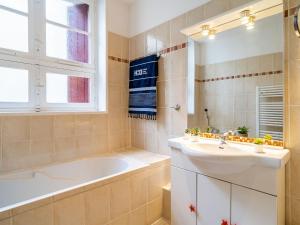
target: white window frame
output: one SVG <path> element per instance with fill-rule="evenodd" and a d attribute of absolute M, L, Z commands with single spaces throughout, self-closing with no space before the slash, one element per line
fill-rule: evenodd
<path fill-rule="evenodd" d="M 18 109 L 25 111 L 26 111 L 30 108 L 34 107 L 36 103 L 36 99 L 34 96 L 36 95 L 35 90 L 36 82 L 36 78 L 38 75 L 38 71 L 36 67 L 30 64 L 15 62 L 0 60 L 0 67 L 15 69 L 27 70 L 28 72 L 28 88 L 29 86 L 28 93 L 28 103 L 24 103 L 18 102 L 19 103 L 13 102 L 0 102 L 1 110 L 5 112 Z"/>
<path fill-rule="evenodd" d="M 84 63 L 76 61 L 50 57 L 46 55 L 46 25 L 47 21 L 46 16 L 46 0 L 28 0 L 28 53 L 10 49 L 0 48 L 0 66 L 15 68 L 30 68 L 29 76 L 30 80 L 29 86 L 30 96 L 29 103 L 14 103 L 0 102 L 0 112 L 14 111 L 21 112 L 63 112 L 67 111 L 76 112 L 80 111 L 97 112 L 99 108 L 98 94 L 99 90 L 98 76 L 99 74 L 97 65 L 99 62 L 96 58 L 96 41 L 98 30 L 96 26 L 95 19 L 97 12 L 95 0 L 65 0 L 65 1 L 85 3 L 89 5 L 89 28 L 88 32 L 89 44 L 89 63 Z M 62 74 L 66 74 L 83 77 L 88 77 L 90 81 L 89 87 L 90 93 L 89 103 L 75 103 L 59 104 L 47 103 L 45 93 L 46 89 L 45 85 L 45 72 L 52 72 Z M 71 30 L 78 31 L 76 29 L 53 22 L 50 23 L 60 27 L 69 28 Z M 23 15 L 27 13 L 12 9 L 8 10 Z M 0 8 L 7 8 L 1 5 Z M 106 109 L 101 110 L 105 111 Z"/>
<path fill-rule="evenodd" d="M 69 111 L 72 109 L 89 110 L 87 111 L 94 110 L 95 98 L 94 92 L 95 88 L 94 75 L 90 73 L 74 71 L 70 70 L 63 69 L 59 69 L 48 67 L 40 67 L 40 81 L 39 79 L 40 84 L 39 87 L 40 87 L 39 91 L 41 96 L 41 100 L 39 104 L 40 106 L 40 110 L 43 111 Z M 68 76 L 82 77 L 89 78 L 89 98 L 90 102 L 88 103 L 68 103 L 66 108 L 66 103 L 48 103 L 46 100 L 46 74 L 48 73 L 55 73 Z"/>

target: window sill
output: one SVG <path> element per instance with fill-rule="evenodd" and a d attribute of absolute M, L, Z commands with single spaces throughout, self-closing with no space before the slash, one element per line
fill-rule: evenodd
<path fill-rule="evenodd" d="M 109 112 L 107 111 L 98 111 L 94 110 L 80 111 L 76 111 L 72 110 L 74 111 L 43 111 L 39 112 L 29 111 L 4 111 L 0 112 L 0 116 L 44 116 L 42 115 L 46 116 L 63 115 L 93 115 L 106 114 Z"/>

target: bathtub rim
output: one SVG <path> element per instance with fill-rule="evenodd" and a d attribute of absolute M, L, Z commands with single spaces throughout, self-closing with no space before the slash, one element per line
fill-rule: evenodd
<path fill-rule="evenodd" d="M 67 161 L 62 162 L 58 162 L 51 164 L 43 166 L 36 167 L 28 169 L 24 169 L 16 171 L 10 172 L 12 173 L 0 174 L 0 179 L 2 175 L 3 176 L 7 176 L 16 174 L 24 172 L 34 172 L 34 170 L 41 169 L 47 167 L 64 164 L 65 163 L 75 162 L 88 159 L 99 158 L 115 158 L 120 157 L 120 159 L 125 159 L 138 162 L 138 164 L 133 167 L 128 168 L 120 172 L 114 173 L 114 174 L 75 185 L 71 187 L 63 189 L 40 196 L 33 198 L 0 208 L 0 221 L 5 218 L 2 218 L 1 214 L 4 214 L 9 211 L 14 210 L 18 211 L 19 207 L 21 211 L 25 211 L 21 209 L 21 207 L 30 207 L 31 203 L 35 209 L 34 205 L 45 201 L 45 204 L 47 204 L 47 199 L 50 201 L 56 201 L 69 196 L 92 189 L 97 187 L 102 186 L 126 177 L 134 173 L 140 172 L 142 170 L 147 168 L 153 164 L 149 163 L 146 163 L 130 157 L 124 154 L 120 153 L 108 153 L 108 154 L 89 156 Z"/>

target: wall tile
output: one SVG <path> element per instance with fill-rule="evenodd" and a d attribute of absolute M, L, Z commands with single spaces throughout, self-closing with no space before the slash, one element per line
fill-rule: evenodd
<path fill-rule="evenodd" d="M 151 224 L 158 220 L 158 219 L 162 217 L 162 198 L 158 198 L 147 204 L 147 224 Z"/>
<path fill-rule="evenodd" d="M 169 47 L 170 47 L 170 24 L 171 23 L 167 22 L 160 25 L 155 28 L 155 35 L 157 42 L 157 51 L 160 51 Z"/>
<path fill-rule="evenodd" d="M 0 225 L 12 225 L 12 223 L 11 219 L 4 219 L 6 220 L 1 220 L 0 223 Z"/>
<path fill-rule="evenodd" d="M 156 35 L 155 29 L 154 29 L 147 31 L 145 34 L 145 40 L 146 50 L 145 54 L 148 55 L 152 54 L 157 52 L 157 43 L 158 41 Z"/>
<path fill-rule="evenodd" d="M 46 205 L 26 212 L 13 217 L 13 225 L 54 225 L 53 213 L 53 209 L 52 205 Z"/>
<path fill-rule="evenodd" d="M 54 137 L 69 137 L 74 135 L 74 132 L 75 120 L 74 116 L 56 116 L 54 119 Z"/>
<path fill-rule="evenodd" d="M 3 142 L 8 142 L 15 141 L 13 142 L 20 141 L 24 141 L 29 140 L 30 129 L 30 117 L 6 117 L 4 118 L 3 119 L 2 129 L 3 133 Z"/>
<path fill-rule="evenodd" d="M 49 116 L 43 116 L 39 117 L 31 117 L 30 122 L 30 139 L 51 139 L 53 136 L 53 117 Z"/>
<path fill-rule="evenodd" d="M 146 204 L 147 200 L 148 184 L 148 171 L 145 171 L 131 177 L 130 184 L 131 182 L 131 188 L 132 204 L 131 208 L 134 209 L 135 209 L 145 204 Z"/>
<path fill-rule="evenodd" d="M 61 200 L 54 203 L 54 224 L 57 225 L 85 225 L 85 215 L 84 200 L 84 196 L 83 194 L 80 194 Z"/>
<path fill-rule="evenodd" d="M 131 196 L 130 185 L 130 181 L 129 179 L 125 179 L 111 184 L 111 204 L 110 202 L 111 208 L 111 219 L 114 219 L 123 214 L 129 212 L 131 204 Z"/>
<path fill-rule="evenodd" d="M 127 214 L 124 215 L 118 218 L 110 223 L 108 224 L 111 225 L 129 225 L 129 215 Z"/>
<path fill-rule="evenodd" d="M 147 223 L 147 214 L 146 207 L 145 205 L 131 212 L 129 218 L 129 224 L 132 225 L 146 225 Z"/>
<path fill-rule="evenodd" d="M 187 27 L 187 24 L 193 23 L 192 22 L 190 17 L 194 17 L 189 14 L 184 14 L 180 16 L 175 18 L 170 21 L 170 46 L 175 46 L 179 44 L 187 42 L 187 38 L 183 33 L 182 35 L 181 30 Z M 199 12 L 195 12 L 195 16 L 200 16 L 200 14 Z"/>
<path fill-rule="evenodd" d="M 105 224 L 109 221 L 110 215 L 110 206 L 109 208 L 110 202 L 110 191 L 109 186 L 105 186 L 103 187 L 97 188 L 92 190 L 85 193 L 85 197 L 86 217 L 86 224 L 84 225 L 100 225 Z"/>

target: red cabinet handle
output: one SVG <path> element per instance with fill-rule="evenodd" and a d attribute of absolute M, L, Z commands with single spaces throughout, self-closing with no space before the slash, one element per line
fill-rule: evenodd
<path fill-rule="evenodd" d="M 196 207 L 194 205 L 190 204 L 189 207 L 190 212 L 192 213 L 196 212 Z"/>
<path fill-rule="evenodd" d="M 227 220 L 222 220 L 221 225 L 229 225 Z"/>

